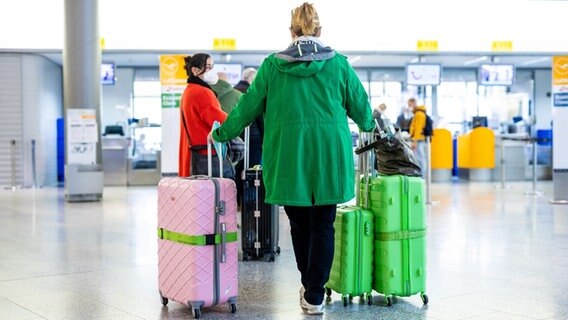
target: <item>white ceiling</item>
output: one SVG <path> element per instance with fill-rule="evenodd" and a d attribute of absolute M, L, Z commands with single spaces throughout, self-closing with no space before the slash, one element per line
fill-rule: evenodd
<path fill-rule="evenodd" d="M 444 67 L 455 68 L 477 68 L 480 64 L 492 62 L 496 63 L 513 64 L 518 68 L 550 68 L 552 54 L 500 54 L 491 56 L 486 53 L 431 53 L 422 55 L 422 62 L 440 64 Z M 416 52 L 387 53 L 379 52 L 375 53 L 363 52 L 342 52 L 352 63 L 355 68 L 392 67 L 403 67 L 407 64 L 419 62 L 419 56 Z M 125 51 L 115 52 L 103 52 L 103 61 L 112 61 L 119 67 L 159 67 L 159 56 L 165 54 L 185 54 L 185 52 L 156 52 Z M 240 63 L 246 66 L 258 67 L 270 52 L 252 52 L 241 51 L 226 53 L 211 53 L 216 63 L 225 62 Z M 61 52 L 35 52 L 48 58 L 61 65 L 62 61 Z"/>

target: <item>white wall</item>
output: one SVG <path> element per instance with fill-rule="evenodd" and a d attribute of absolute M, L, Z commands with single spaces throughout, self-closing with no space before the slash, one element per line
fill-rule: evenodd
<path fill-rule="evenodd" d="M 57 118 L 62 117 L 62 72 L 61 67 L 43 57 L 32 55 L 20 55 L 0 54 L 0 111 L 2 115 L 0 122 L 0 185 L 9 185 L 11 181 L 11 166 L 9 140 L 16 139 L 16 186 L 32 186 L 31 139 L 36 140 L 36 182 L 38 186 L 52 185 L 57 182 L 57 133 L 56 122 Z"/>
<path fill-rule="evenodd" d="M 23 55 L 22 59 L 23 115 L 23 125 L 24 185 L 29 186 L 33 185 L 31 141 L 36 140 L 36 182 L 38 186 L 53 185 L 57 183 L 57 118 L 62 117 L 62 70 L 60 66 L 41 56 Z"/>
<path fill-rule="evenodd" d="M 130 113 L 133 94 L 134 70 L 133 68 L 116 68 L 116 81 L 115 85 L 104 85 L 102 89 L 101 132 L 104 132 L 105 125 L 112 125 L 121 124 L 125 126 L 125 134 L 130 135 L 126 131 L 127 119 L 132 116 Z"/>
<path fill-rule="evenodd" d="M 551 129 L 552 111 L 551 97 L 547 96 L 552 92 L 552 76 L 550 70 L 535 70 L 535 108 L 537 120 L 537 124 L 536 125 L 537 129 Z"/>
<path fill-rule="evenodd" d="M 416 51 L 416 40 L 439 40 L 439 51 L 491 51 L 491 41 L 513 40 L 513 50 L 519 52 L 559 52 L 568 51 L 568 41 L 563 41 L 561 35 L 568 10 L 568 1 L 484 0 L 475 1 L 409 0 L 389 1 L 352 0 L 343 2 L 333 1 L 314 2 L 323 27 L 322 40 L 338 50 L 385 51 Z M 288 30 L 291 10 L 303 2 L 295 0 L 268 1 L 264 0 L 235 1 L 231 0 L 211 0 L 202 3 L 184 0 L 99 0 L 101 35 L 106 39 L 106 49 L 211 50 L 214 38 L 236 38 L 237 50 L 280 50 L 290 38 Z M 63 0 L 19 0 L 0 3 L 0 30 L 18 30 L 14 32 L 0 32 L 0 48 L 21 49 L 61 49 L 63 44 L 64 17 L 63 12 Z M 28 28 L 30 20 L 41 28 Z"/>
<path fill-rule="evenodd" d="M 21 55 L 7 54 L 0 54 L 0 112 L 2 115 L 0 118 L 0 185 L 12 185 L 12 153 L 11 140 L 16 140 L 16 149 L 14 150 L 15 162 L 15 178 L 14 185 L 22 185 L 22 134 L 23 130 L 22 125 L 22 76 Z"/>

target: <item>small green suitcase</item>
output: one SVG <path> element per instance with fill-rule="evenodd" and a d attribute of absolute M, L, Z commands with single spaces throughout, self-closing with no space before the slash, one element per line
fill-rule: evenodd
<path fill-rule="evenodd" d="M 392 305 L 393 296 L 407 297 L 419 293 L 424 304 L 428 304 L 428 297 L 426 293 L 426 243 L 425 239 L 426 229 L 424 182 L 423 178 L 398 175 L 380 175 L 371 180 L 369 188 L 369 199 L 370 209 L 374 214 L 375 232 L 373 289 L 384 295 L 388 306 Z"/>
<path fill-rule="evenodd" d="M 367 300 L 368 305 L 372 303 L 373 238 L 374 229 L 373 224 L 374 217 L 372 212 L 355 206 L 342 206 L 337 209 L 336 219 L 334 223 L 335 233 L 335 252 L 329 279 L 326 285 L 326 294 L 331 297 L 331 290 L 342 294 L 342 301 L 345 307 L 349 304 L 350 298 L 357 296 Z"/>

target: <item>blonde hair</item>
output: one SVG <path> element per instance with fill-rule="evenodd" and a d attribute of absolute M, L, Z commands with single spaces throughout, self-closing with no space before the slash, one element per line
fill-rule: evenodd
<path fill-rule="evenodd" d="M 313 5 L 309 3 L 305 2 L 300 6 L 296 8 L 292 11 L 291 29 L 296 36 L 318 36 L 321 27 L 320 24 L 319 17 Z"/>

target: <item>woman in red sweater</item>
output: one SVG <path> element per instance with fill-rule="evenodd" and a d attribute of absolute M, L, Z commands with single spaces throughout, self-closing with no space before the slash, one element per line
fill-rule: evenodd
<path fill-rule="evenodd" d="M 213 65 L 213 60 L 208 54 L 198 53 L 186 59 L 186 70 L 189 76 L 187 85 L 182 96 L 180 104 L 180 116 L 181 120 L 180 127 L 179 162 L 178 175 L 183 178 L 192 175 L 208 175 L 207 160 L 207 136 L 211 129 L 214 121 L 224 122 L 227 116 L 222 110 L 214 92 L 209 85 L 217 83 L 217 75 L 212 71 Z M 223 164 L 223 177 L 234 178 L 234 169 L 230 161 L 225 157 Z M 215 160 L 212 167 L 212 175 L 219 177 L 219 166 Z"/>

